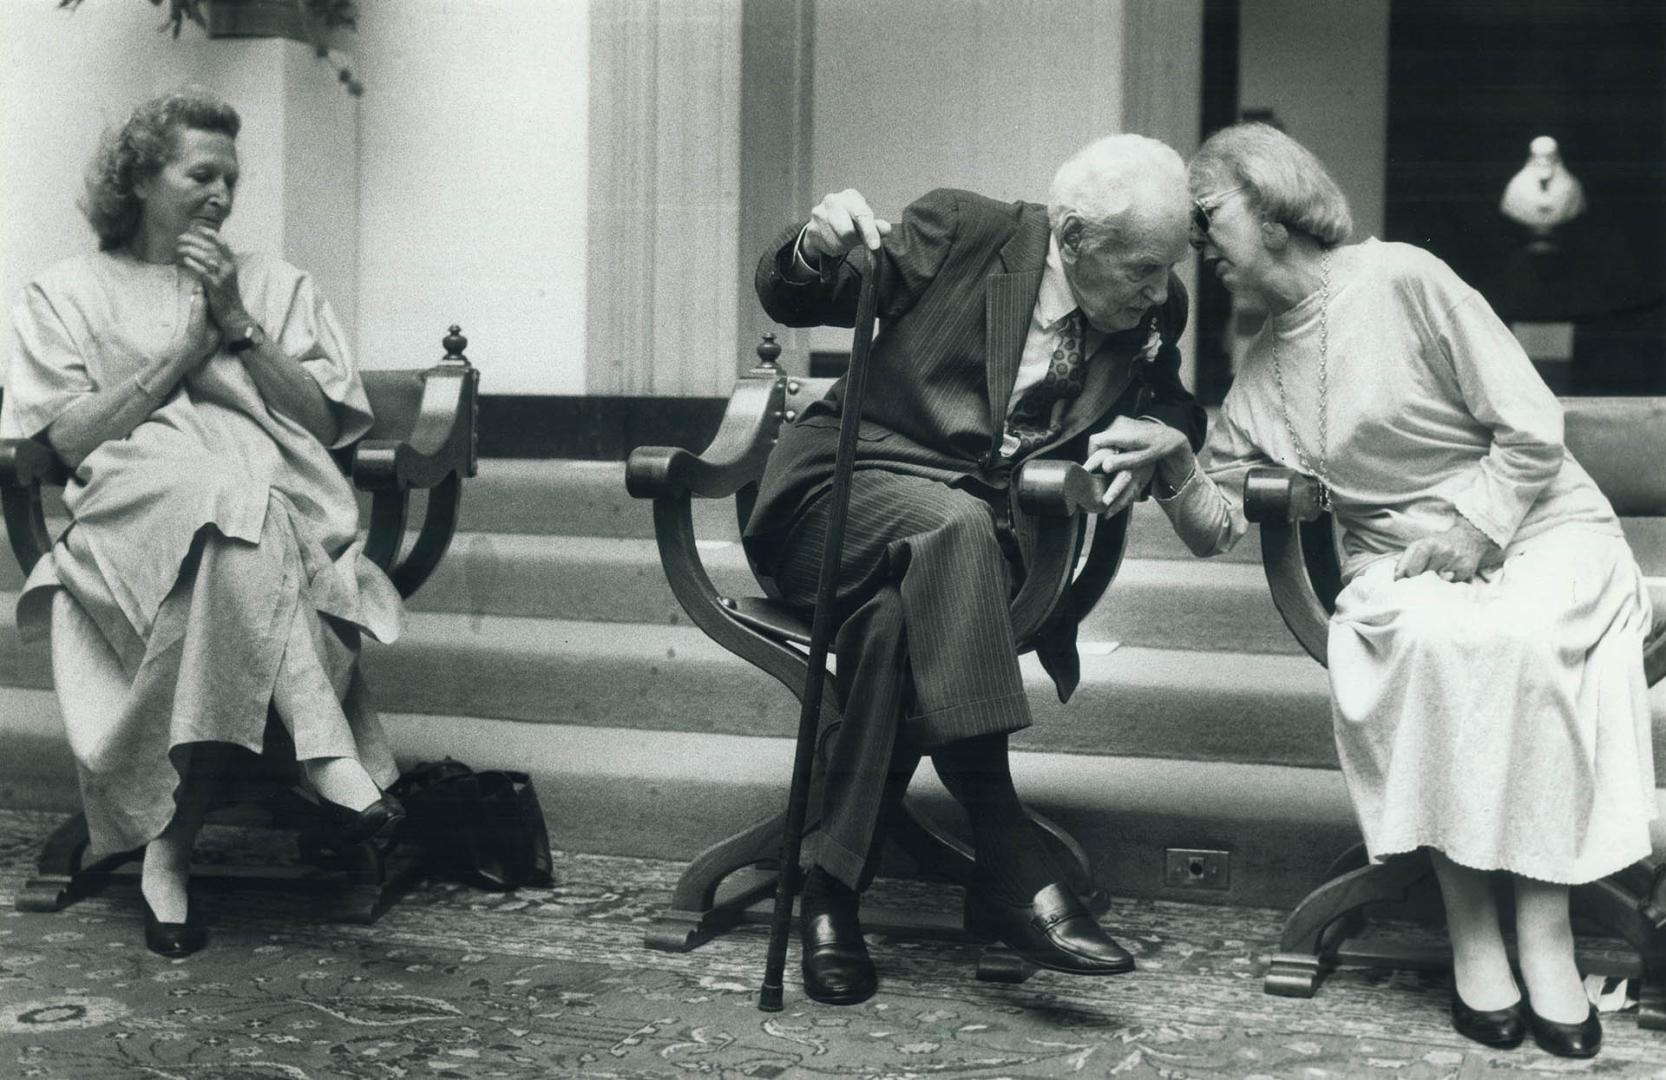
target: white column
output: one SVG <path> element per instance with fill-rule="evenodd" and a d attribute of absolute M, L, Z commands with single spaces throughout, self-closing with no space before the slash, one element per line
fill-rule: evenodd
<path fill-rule="evenodd" d="M 742 0 L 596 0 L 593 7 L 591 127 L 589 352 L 588 391 L 596 395 L 727 396 L 735 376 L 738 259 Z"/>

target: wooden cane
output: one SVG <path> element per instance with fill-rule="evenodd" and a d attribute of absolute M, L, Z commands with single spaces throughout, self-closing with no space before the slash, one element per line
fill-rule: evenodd
<path fill-rule="evenodd" d="M 811 631 L 807 674 L 796 741 L 766 966 L 758 1003 L 761 1011 L 778 1012 L 783 1008 L 782 984 L 798 871 L 802 835 L 810 793 L 810 778 L 817 740 L 829 645 L 832 634 L 842 547 L 848 512 L 849 495 L 877 304 L 878 257 L 876 252 L 861 283 L 854 329 L 853 347 L 846 377 L 828 520 Z"/>

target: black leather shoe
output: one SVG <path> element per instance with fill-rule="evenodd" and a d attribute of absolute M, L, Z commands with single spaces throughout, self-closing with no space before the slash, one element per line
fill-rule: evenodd
<path fill-rule="evenodd" d="M 857 894 L 832 895 L 820 890 L 806 890 L 800 901 L 800 928 L 803 982 L 807 995 L 814 1000 L 833 1005 L 859 1004 L 871 997 L 877 989 L 877 974 L 866 948 L 857 914 Z"/>
<path fill-rule="evenodd" d="M 160 922 L 148 902 L 141 893 L 144 923 L 144 934 L 146 947 L 155 954 L 172 959 L 182 958 L 198 951 L 206 944 L 207 936 L 205 930 L 195 919 L 195 905 L 191 905 L 185 922 Z"/>
<path fill-rule="evenodd" d="M 1482 1011 L 1469 1007 L 1454 988 L 1451 1000 L 1452 1026 L 1457 1033 L 1486 1046 L 1502 1049 L 1514 1048 L 1522 1043 L 1526 1035 L 1527 1025 L 1524 1016 L 1524 1003 L 1521 999 L 1504 1009 Z"/>
<path fill-rule="evenodd" d="M 1571 1058 L 1588 1058 L 1596 1056 L 1601 1047 L 1602 1031 L 1597 1008 L 1592 1004 L 1584 1021 L 1577 1023 L 1565 1023 L 1546 1019 L 1536 1014 L 1528 1002 L 1526 1009 L 1528 1024 L 1535 1042 L 1542 1050 L 1557 1056 Z"/>
<path fill-rule="evenodd" d="M 1134 970 L 1134 958 L 1106 934 L 1089 911 L 1066 884 L 1056 882 L 1040 889 L 1030 903 L 1013 903 L 988 892 L 968 889 L 966 898 L 965 925 L 968 932 L 978 937 L 999 939 L 1031 963 L 1052 970 L 1083 975 L 1114 975 Z"/>
<path fill-rule="evenodd" d="M 383 841 L 389 840 L 407 815 L 401 802 L 392 794 L 384 793 L 373 803 L 359 812 L 321 798 L 318 804 L 326 817 L 328 841 L 339 846 L 350 846 L 372 840 Z"/>

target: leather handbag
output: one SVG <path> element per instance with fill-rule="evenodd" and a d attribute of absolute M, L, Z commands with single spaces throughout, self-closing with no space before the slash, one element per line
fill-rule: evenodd
<path fill-rule="evenodd" d="M 523 886 L 547 886 L 553 884 L 553 862 L 543 810 L 527 773 L 502 769 L 477 771 L 449 757 L 443 761 L 422 763 L 404 773 L 391 788 L 404 804 L 409 815 L 406 837 L 424 849 L 436 872 L 487 890 L 504 891 Z"/>

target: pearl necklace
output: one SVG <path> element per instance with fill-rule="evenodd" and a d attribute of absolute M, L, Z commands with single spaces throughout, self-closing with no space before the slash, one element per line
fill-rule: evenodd
<path fill-rule="evenodd" d="M 1328 348 L 1328 310 L 1330 295 L 1331 250 L 1326 250 L 1322 256 L 1318 386 L 1319 438 L 1317 459 L 1310 458 L 1290 419 L 1290 411 L 1282 376 L 1276 329 L 1271 335 L 1271 352 L 1282 417 L 1296 455 L 1300 470 L 1311 475 L 1318 481 L 1320 506 L 1326 513 L 1332 510 L 1331 485 L 1325 473 L 1328 450 L 1328 397 L 1327 374 Z"/>

